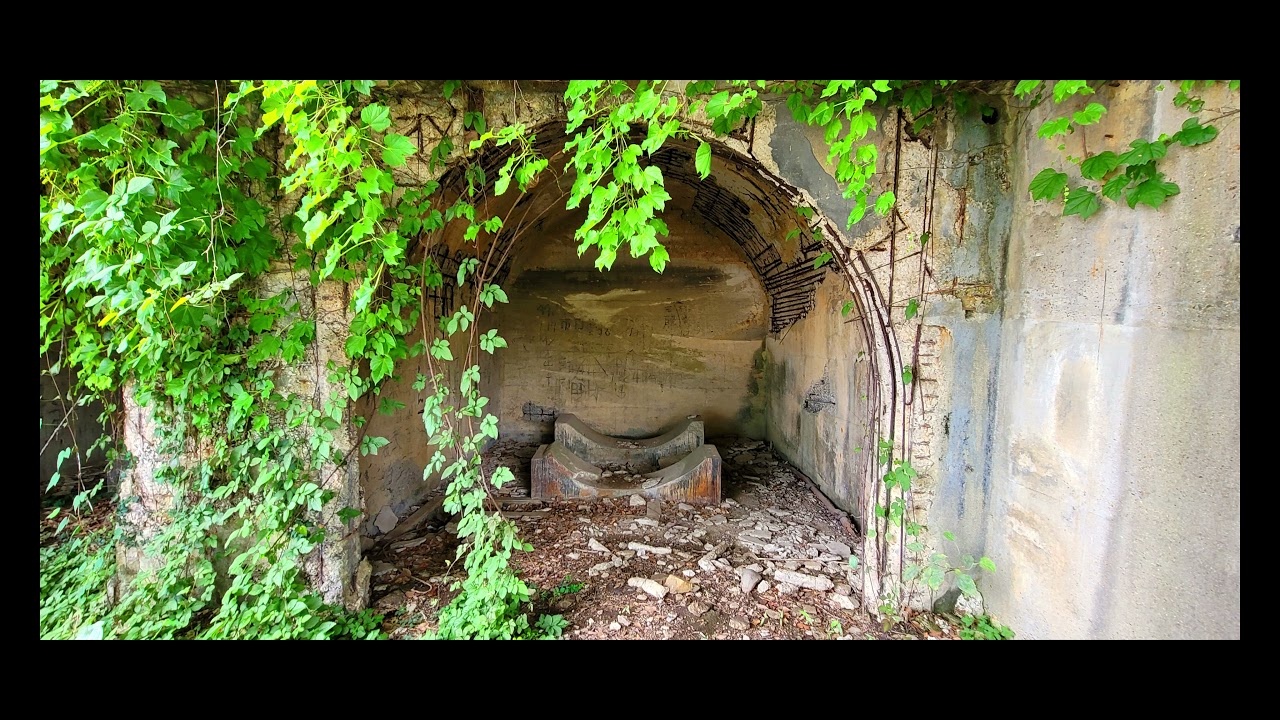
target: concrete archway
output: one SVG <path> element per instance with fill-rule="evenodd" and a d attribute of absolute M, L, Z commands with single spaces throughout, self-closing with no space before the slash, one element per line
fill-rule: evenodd
<path fill-rule="evenodd" d="M 890 334 L 876 332 L 878 319 L 887 315 L 873 283 L 849 283 L 863 271 L 840 242 L 839 226 L 820 212 L 807 222 L 794 208 L 813 205 L 802 192 L 727 142 L 713 138 L 712 176 L 700 180 L 692 162 L 697 141 L 670 141 L 651 161 L 662 168 L 670 200 L 663 215 L 672 232 L 667 242 L 672 260 L 662 276 L 622 251 L 611 272 L 595 271 L 591 256 L 577 258 L 572 234 L 586 212 L 563 207 L 573 172 L 565 170 L 563 121 L 552 120 L 535 129 L 538 149 L 551 165 L 528 195 L 476 196 L 477 217 L 510 217 L 499 236 L 469 243 L 454 228 L 416 248 L 432 255 L 447 279 L 468 256 L 491 263 L 493 279 L 504 287 L 511 301 L 482 316 L 481 330 L 496 328 L 511 345 L 494 356 L 479 354 L 483 389 L 500 418 L 501 436 L 534 440 L 548 437 L 556 413 L 573 411 L 597 429 L 621 435 L 652 435 L 691 413 L 705 416 L 709 435 L 734 434 L 769 440 L 796 465 L 819 480 L 836 503 L 861 521 L 867 504 L 869 479 L 875 475 L 874 454 L 853 452 L 853 448 L 873 448 L 894 390 L 872 386 L 890 376 L 896 345 Z M 433 449 L 426 446 L 419 415 L 403 412 L 391 418 L 368 412 L 370 433 L 391 438 L 391 451 L 361 460 L 368 534 L 384 508 L 399 517 L 437 484 L 421 476 Z M 427 374 L 424 360 L 408 359 L 382 394 L 421 411 L 417 393 L 409 387 L 418 373 Z M 447 282 L 426 304 L 428 325 L 451 314 L 461 302 L 455 284 Z M 457 165 L 440 178 L 447 204 L 466 189 L 465 169 Z M 473 160 L 491 184 L 508 151 L 492 148 Z M 845 317 L 838 312 L 853 288 L 854 310 Z M 824 250 L 836 258 L 824 267 L 813 267 Z"/>

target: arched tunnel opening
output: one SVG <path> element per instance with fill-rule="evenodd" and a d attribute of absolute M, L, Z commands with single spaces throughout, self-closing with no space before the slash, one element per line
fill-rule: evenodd
<path fill-rule="evenodd" d="M 717 144 L 711 176 L 700 180 L 694 168 L 695 143 L 670 142 L 649 160 L 662 168 L 669 199 L 663 212 L 669 261 L 661 274 L 622 247 L 609 271 L 594 268 L 594 248 L 579 258 L 574 232 L 584 220 L 586 208 L 565 209 L 564 197 L 574 178 L 561 151 L 565 137 L 543 127 L 537 145 L 551 164 L 536 188 L 518 198 L 476 195 L 477 215 L 509 217 L 497 237 L 470 244 L 457 233 L 425 247 L 446 279 L 423 303 L 427 329 L 464 303 L 450 277 L 472 256 L 485 262 L 509 299 L 476 319 L 480 333 L 495 329 L 508 346 L 440 368 L 453 377 L 472 362 L 480 366 L 480 390 L 499 419 L 499 437 L 484 449 L 485 477 L 501 464 L 513 470 L 516 481 L 494 493 L 504 512 L 543 553 L 523 561 L 526 578 L 561 602 L 555 582 L 604 586 L 613 577 L 613 593 L 636 593 L 626 582 L 643 576 L 681 598 L 683 608 L 720 608 L 688 626 L 708 635 L 733 632 L 731 607 L 711 600 L 717 588 L 751 596 L 765 576 L 834 591 L 852 609 L 851 588 L 858 588 L 855 527 L 864 510 L 860 492 L 870 417 L 866 331 L 840 313 L 851 294 L 836 265 L 815 263 L 825 248 L 780 182 L 759 164 Z M 447 593 L 439 558 L 452 559 L 456 529 L 442 508 L 443 480 L 422 473 L 433 452 L 423 430 L 421 380 L 432 372 L 425 357 L 403 359 L 378 399 L 368 401 L 366 433 L 390 439 L 385 452 L 361 458 L 360 475 L 364 501 L 363 545 L 373 561 L 374 604 L 403 608 L 407 593 Z M 659 436 L 696 417 L 720 458 L 719 497 L 707 507 L 626 496 L 550 502 L 530 496 L 532 459 L 556 434 L 556 420 L 571 414 L 591 430 L 626 442 Z M 465 193 L 467 170 L 455 167 L 441 180 L 446 192 Z M 490 185 L 506 154 L 494 151 L 477 161 Z M 385 399 L 406 407 L 390 416 L 374 411 Z M 622 474 L 647 470 L 618 464 L 606 470 Z M 620 620 L 600 616 L 600 630 Z"/>

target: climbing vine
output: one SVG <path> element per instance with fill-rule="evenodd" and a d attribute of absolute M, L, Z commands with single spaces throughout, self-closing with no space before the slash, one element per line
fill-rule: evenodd
<path fill-rule="evenodd" d="M 1064 199 L 1063 216 L 1076 215 L 1086 219 L 1102 209 L 1102 197 L 1119 204 L 1122 200 L 1132 209 L 1141 203 L 1157 209 L 1170 197 L 1180 192 L 1179 186 L 1158 170 L 1158 162 L 1175 145 L 1190 147 L 1211 142 L 1220 133 L 1216 125 L 1202 124 L 1199 115 L 1205 101 L 1192 93 L 1215 84 L 1214 80 L 1185 80 L 1176 82 L 1179 89 L 1172 103 L 1191 112 L 1175 134 L 1162 134 L 1156 139 L 1137 138 L 1128 143 L 1129 150 L 1118 154 L 1109 150 L 1077 156 L 1067 155 L 1065 159 L 1077 166 L 1081 179 L 1101 185 L 1083 184 L 1070 188 L 1071 176 L 1050 167 L 1040 171 L 1030 183 L 1029 190 L 1034 201 Z M 1098 123 L 1108 110 L 1101 102 L 1092 101 L 1081 110 L 1048 119 L 1038 129 L 1036 136 L 1050 140 L 1074 133 L 1076 129 Z M 1093 95 L 1098 81 L 1059 80 L 1052 83 L 1052 98 L 1056 105 L 1076 95 Z M 1014 95 L 1021 98 L 1031 97 L 1033 107 L 1043 101 L 1046 90 L 1040 80 L 1022 80 L 1015 86 Z M 1240 80 L 1231 80 L 1228 85 L 1231 91 L 1239 91 Z M 1229 111 L 1217 117 L 1225 117 L 1239 111 Z M 1059 150 L 1067 149 L 1064 142 L 1057 145 Z"/>
<path fill-rule="evenodd" d="M 167 485 L 166 523 L 152 529 L 119 522 L 111 542 L 146 553 L 145 569 L 112 604 L 95 600 L 70 612 L 58 587 L 100 588 L 112 562 L 98 537 L 86 563 L 81 577 L 68 576 L 72 555 L 41 557 L 60 580 L 42 584 L 42 633 L 69 637 L 98 622 L 105 637 L 380 637 L 376 615 L 350 611 L 353 588 L 317 588 L 310 563 L 356 537 L 361 510 L 340 481 L 357 457 L 381 452 L 389 440 L 368 434 L 357 400 L 390 415 L 404 406 L 379 393 L 404 360 L 421 358 L 429 368 L 412 383 L 424 400 L 424 433 L 435 451 L 423 474 L 447 479 L 445 510 L 458 513 L 459 557 L 465 556 L 457 598 L 439 614 L 438 638 L 557 637 L 564 625 L 559 617 L 527 618 L 530 590 L 509 565 L 514 554 L 532 549 L 496 510 L 490 491 L 513 479 L 508 469 L 484 476 L 479 453 L 497 434 L 498 418 L 486 410 L 479 359 L 507 345 L 496 329 L 480 330 L 483 314 L 508 298 L 495 279 L 512 245 L 538 219 L 493 213 L 490 203 L 509 192 L 529 193 L 550 168 L 523 124 L 491 127 L 482 111 L 466 109 L 460 125 L 476 137 L 461 148 L 447 131 L 432 148 L 393 130 L 392 109 L 374 81 L 305 81 L 163 84 L 152 81 L 41 81 L 40 350 L 50 374 L 73 368 L 75 384 L 61 393 L 75 407 L 100 399 L 108 416 L 120 417 L 124 392 L 155 416 L 160 461 L 146 481 Z M 712 174 L 711 136 L 731 136 L 763 110 L 762 94 L 781 95 L 795 120 L 821 128 L 836 179 L 851 206 L 845 227 L 894 210 L 893 191 L 875 192 L 877 108 L 902 106 L 917 133 L 946 111 L 995 113 L 988 97 L 965 82 L 868 80 L 592 81 L 570 81 L 564 95 L 572 185 L 556 201 L 587 210 L 574 235 L 580 256 L 594 247 L 596 268 L 609 269 L 624 246 L 661 273 L 667 265 L 664 176 L 650 159 L 670 137 L 696 144 L 694 167 L 703 179 Z M 1035 199 L 1065 198 L 1064 214 L 1093 215 L 1102 197 L 1158 207 L 1178 189 L 1155 168 L 1170 146 L 1211 142 L 1218 130 L 1192 116 L 1174 136 L 1132 142 L 1130 151 L 1069 159 L 1092 185 L 1070 189 L 1068 175 L 1047 168 L 1030 185 Z M 879 452 L 886 495 L 876 514 L 903 523 L 913 471 L 906 459 L 894 460 L 892 433 Z M 1098 121 L 1106 108 L 1093 102 L 1077 113 L 1047 122 L 1039 134 L 1050 139 Z M 435 263 L 433 250 L 458 235 L 477 250 L 448 278 Z M 803 233 L 828 245 L 814 267 L 830 262 L 840 248 L 803 206 L 788 239 Z M 350 287 L 347 318 L 337 320 L 317 314 L 318 288 Z M 465 303 L 437 317 L 426 299 L 449 282 L 466 294 Z M 1054 102 L 1094 92 L 1086 81 L 1056 81 Z M 62 451 L 62 462 L 119 442 L 118 434 Z M 1184 81 L 1175 104 L 1200 111 L 1196 81 Z M 503 153 L 505 161 L 491 178 L 477 159 L 484 152 Z M 426 165 L 428 181 L 403 171 L 410 159 Z M 1044 92 L 1039 81 L 1022 81 L 1015 96 Z M 77 493 L 73 509 L 94 501 L 96 487 Z M 442 98 L 451 102 L 462 82 L 445 81 Z M 455 186 L 440 185 L 447 167 L 458 167 Z M 304 380 L 298 368 L 313 361 L 319 372 Z M 912 368 L 902 367 L 902 382 L 911 385 Z M 136 498 L 121 498 L 122 518 Z"/>

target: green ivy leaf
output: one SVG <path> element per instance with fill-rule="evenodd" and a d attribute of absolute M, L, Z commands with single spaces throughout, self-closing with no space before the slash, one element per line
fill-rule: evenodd
<path fill-rule="evenodd" d="M 1105 151 L 1085 159 L 1081 164 L 1081 173 L 1084 178 L 1092 180 L 1100 180 L 1108 173 L 1120 165 L 1119 157 L 1113 152 Z"/>
<path fill-rule="evenodd" d="M 902 380 L 904 385 L 910 386 L 914 377 L 911 366 L 905 366 L 902 372 Z"/>
<path fill-rule="evenodd" d="M 668 251 L 661 245 L 655 245 L 651 250 L 649 258 L 651 267 L 658 273 L 662 273 L 669 259 Z"/>
<path fill-rule="evenodd" d="M 1068 191 L 1064 206 L 1063 215 L 1079 215 L 1082 219 L 1086 219 L 1097 212 L 1101 207 L 1101 203 L 1096 194 L 1084 188 L 1073 188 Z"/>
<path fill-rule="evenodd" d="M 1181 130 L 1172 137 L 1184 146 L 1194 146 L 1209 142 L 1216 138 L 1219 132 L 1215 126 L 1201 126 L 1198 117 L 1192 117 L 1188 118 L 1183 124 Z"/>
<path fill-rule="evenodd" d="M 388 129 L 391 124 L 389 107 L 374 103 L 367 106 L 361 112 L 361 120 L 373 130 L 378 132 L 382 132 Z"/>
<path fill-rule="evenodd" d="M 139 91 L 126 93 L 126 104 L 131 108 L 138 110 L 146 110 L 150 102 L 154 101 L 159 104 L 165 104 L 167 101 L 167 96 L 159 84 L 153 81 L 147 81 L 142 86 Z"/>
<path fill-rule="evenodd" d="M 1041 138 L 1051 138 L 1060 134 L 1065 134 L 1069 131 L 1071 124 L 1071 119 L 1066 116 L 1049 120 L 1042 124 L 1037 134 Z"/>
<path fill-rule="evenodd" d="M 831 252 L 823 252 L 814 260 L 813 267 L 814 269 L 818 269 L 830 261 L 833 256 Z"/>
<path fill-rule="evenodd" d="M 979 561 L 979 565 L 984 569 L 990 572 L 996 572 L 996 567 L 993 561 L 987 556 L 983 556 Z"/>
<path fill-rule="evenodd" d="M 1031 182 L 1029 187 L 1033 200 L 1044 200 L 1055 199 L 1063 193 L 1067 184 L 1068 176 L 1051 168 L 1046 168 L 1036 175 Z"/>
<path fill-rule="evenodd" d="M 695 155 L 695 168 L 701 178 L 705 179 L 710 175 L 711 161 L 711 149 L 709 145 L 706 141 L 701 141 Z"/>
<path fill-rule="evenodd" d="M 1151 142 L 1140 139 L 1136 139 L 1129 144 L 1132 149 L 1119 157 L 1119 163 L 1129 165 L 1140 165 L 1165 156 L 1167 152 L 1167 146 L 1161 141 Z"/>
<path fill-rule="evenodd" d="M 1041 80 L 1022 80 L 1017 83 L 1014 91 L 1015 97 L 1022 97 L 1028 95 L 1036 89 L 1043 81 Z"/>
<path fill-rule="evenodd" d="M 1084 109 L 1073 114 L 1072 119 L 1076 124 L 1082 125 L 1090 125 L 1098 122 L 1103 114 L 1106 112 L 1106 107 L 1098 103 L 1094 102 L 1088 104 Z"/>
<path fill-rule="evenodd" d="M 1102 189 L 1103 196 L 1118 203 L 1125 188 L 1129 185 L 1131 179 L 1125 174 L 1120 174 L 1113 178 L 1104 185 Z"/>
<path fill-rule="evenodd" d="M 385 135 L 385 147 L 382 154 L 383 161 L 393 167 L 398 167 L 404 164 L 407 157 L 415 153 L 416 149 L 411 140 L 407 136 L 392 133 Z"/>
<path fill-rule="evenodd" d="M 894 193 L 891 191 L 886 191 L 877 198 L 875 205 L 875 209 L 876 213 L 882 216 L 886 215 L 893 206 L 896 200 Z"/>
<path fill-rule="evenodd" d="M 1130 208 L 1136 207 L 1139 202 L 1154 208 L 1159 208 L 1168 197 L 1179 193 L 1179 188 L 1175 183 L 1162 181 L 1163 175 L 1158 174 L 1152 177 L 1130 189 L 1126 197 Z"/>
<path fill-rule="evenodd" d="M 913 298 L 908 301 L 905 311 L 905 319 L 909 321 L 917 315 L 918 311 L 918 304 L 917 299 Z"/>
<path fill-rule="evenodd" d="M 842 316 L 847 316 L 854 306 L 855 304 L 853 300 L 845 301 L 841 311 Z"/>
<path fill-rule="evenodd" d="M 1068 97 L 1077 94 L 1092 94 L 1094 91 L 1087 86 L 1087 81 L 1083 80 L 1059 80 L 1055 83 L 1053 94 L 1055 103 L 1059 103 Z"/>
<path fill-rule="evenodd" d="M 972 577 L 965 573 L 957 573 L 957 585 L 964 594 L 970 597 L 977 597 L 979 593 Z"/>
<path fill-rule="evenodd" d="M 154 180 L 149 177 L 134 177 L 127 183 L 126 195 L 133 195 L 138 193 L 151 186 Z"/>

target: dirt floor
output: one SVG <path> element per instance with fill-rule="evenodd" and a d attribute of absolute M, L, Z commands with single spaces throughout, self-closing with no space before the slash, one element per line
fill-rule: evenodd
<path fill-rule="evenodd" d="M 722 504 L 702 507 L 632 498 L 541 502 L 528 499 L 530 460 L 537 447 L 501 441 L 485 454 L 486 471 L 502 464 L 512 469 L 518 481 L 501 492 L 504 513 L 516 522 L 534 550 L 512 559 L 524 579 L 534 590 L 534 613 L 561 613 L 569 624 L 566 639 L 903 639 L 956 637 L 956 627 L 932 613 L 917 615 L 886 630 L 861 610 L 861 570 L 850 567 L 849 554 L 860 542 L 816 496 L 810 484 L 760 442 L 741 438 L 711 439 L 723 457 Z M 434 613 L 453 597 L 447 586 L 460 575 L 461 563 L 450 569 L 458 543 L 452 527 L 427 521 L 368 552 L 373 568 L 372 604 L 386 614 L 384 629 L 394 638 L 413 638 L 434 627 Z"/>

